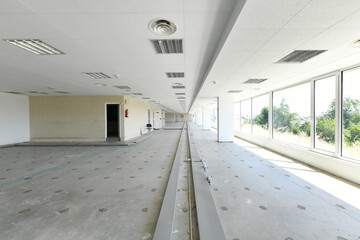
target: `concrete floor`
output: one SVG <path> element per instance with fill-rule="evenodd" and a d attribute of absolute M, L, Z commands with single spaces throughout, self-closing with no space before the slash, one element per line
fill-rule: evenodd
<path fill-rule="evenodd" d="M 0 148 L 0 240 L 97 239 L 151 240 L 154 231 L 180 134 L 180 130 L 164 130 L 135 146 L 100 146 L 94 147 L 78 146 L 18 147 Z M 233 143 L 220 144 L 216 142 L 216 134 L 212 131 L 205 131 L 192 127 L 197 148 L 207 164 L 209 173 L 213 178 L 212 193 L 228 240 L 333 240 L 351 240 L 360 239 L 360 186 L 350 184 L 241 140 L 237 140 Z M 177 215 L 174 231 L 174 239 L 186 239 L 187 235 L 188 226 L 186 195 L 187 197 L 186 178 L 187 163 L 182 162 L 179 178 L 179 202 L 176 209 Z M 178 123 L 169 125 L 174 128 L 179 127 Z M 185 161 L 187 150 L 183 149 Z"/>
<path fill-rule="evenodd" d="M 209 173 L 213 178 L 212 192 L 228 240 L 237 240 L 241 239 L 252 240 L 333 240 L 350 240 L 360 239 L 360 186 L 350 184 L 271 152 L 238 139 L 233 143 L 226 143 L 220 144 L 216 142 L 216 133 L 212 131 L 201 131 L 198 127 L 194 132 L 195 141 L 200 154 L 207 163 Z"/>
<path fill-rule="evenodd" d="M 0 149 L 0 240 L 38 240 L 59 239 L 63 240 L 72 239 L 122 239 L 126 240 L 139 239 L 151 239 L 154 230 L 161 205 L 180 131 L 176 130 L 162 131 L 139 144 L 135 146 L 123 147 L 107 147 L 103 146 L 93 147 L 78 146 L 74 147 L 12 147 Z"/>

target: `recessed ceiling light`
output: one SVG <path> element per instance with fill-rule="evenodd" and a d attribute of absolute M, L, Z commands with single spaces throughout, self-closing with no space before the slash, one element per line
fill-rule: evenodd
<path fill-rule="evenodd" d="M 176 30 L 177 29 L 175 24 L 168 20 L 162 19 L 155 19 L 149 22 L 149 30 L 153 33 L 157 34 L 158 35 L 165 36 L 173 34 Z"/>
<path fill-rule="evenodd" d="M 175 93 L 175 95 L 185 95 L 185 93 Z"/>
<path fill-rule="evenodd" d="M 31 91 L 28 93 L 35 94 L 49 94 L 47 92 L 35 91 Z"/>
<path fill-rule="evenodd" d="M 108 86 L 106 84 L 102 83 L 94 83 L 94 85 L 99 86 Z"/>
<path fill-rule="evenodd" d="M 46 43 L 45 43 L 38 39 L 5 39 L 3 40 L 7 42 L 23 49 L 31 52 L 37 55 L 60 55 L 65 53 L 53 47 Z"/>
<path fill-rule="evenodd" d="M 356 48 L 360 48 L 360 39 L 358 40 L 357 40 L 351 43 L 350 46 L 351 47 Z"/>
<path fill-rule="evenodd" d="M 63 94 L 72 94 L 70 92 L 62 91 L 54 91 L 54 93 Z"/>
<path fill-rule="evenodd" d="M 177 99 L 186 99 L 186 97 L 177 97 Z"/>
<path fill-rule="evenodd" d="M 301 63 L 310 59 L 316 56 L 325 52 L 327 51 L 325 50 L 296 50 L 292 52 L 278 61 L 277 63 Z"/>
<path fill-rule="evenodd" d="M 145 97 L 141 99 L 147 100 L 150 99 L 149 97 Z"/>
<path fill-rule="evenodd" d="M 182 86 L 184 84 L 182 83 L 173 83 L 173 85 L 177 85 Z"/>
<path fill-rule="evenodd" d="M 143 94 L 139 93 L 132 93 L 132 95 L 138 95 L 139 96 Z"/>
<path fill-rule="evenodd" d="M 238 93 L 242 92 L 242 90 L 230 90 L 226 93 Z"/>
<path fill-rule="evenodd" d="M 166 54 L 177 53 L 175 54 L 183 53 L 183 43 L 182 39 L 173 39 L 165 40 L 167 39 L 163 39 L 161 40 L 150 40 L 152 43 L 155 49 L 156 53 L 161 54 Z"/>
<path fill-rule="evenodd" d="M 101 72 L 86 72 L 82 73 L 85 74 L 93 78 L 98 79 L 102 79 L 111 78 L 111 77 Z"/>
<path fill-rule="evenodd" d="M 244 84 L 259 84 L 267 80 L 268 79 L 249 79 L 246 81 L 242 83 Z"/>
<path fill-rule="evenodd" d="M 10 92 L 6 92 L 4 93 L 14 94 L 18 94 L 16 95 L 20 94 L 24 94 L 25 93 L 17 92 L 9 91 Z"/>
<path fill-rule="evenodd" d="M 130 90 L 131 88 L 127 86 L 113 86 L 120 89 L 125 89 Z"/>

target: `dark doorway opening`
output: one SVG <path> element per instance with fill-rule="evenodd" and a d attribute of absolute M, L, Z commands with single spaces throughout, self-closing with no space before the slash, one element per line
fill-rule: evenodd
<path fill-rule="evenodd" d="M 119 104 L 107 104 L 106 107 L 107 127 L 107 140 L 114 141 L 119 141 L 120 137 L 119 124 Z"/>

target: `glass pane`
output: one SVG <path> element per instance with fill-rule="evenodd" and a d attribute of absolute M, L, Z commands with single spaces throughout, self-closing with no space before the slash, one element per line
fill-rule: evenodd
<path fill-rule="evenodd" d="M 234 104 L 234 131 L 235 135 L 238 135 L 240 132 L 240 102 L 238 102 Z"/>
<path fill-rule="evenodd" d="M 215 106 L 211 108 L 211 127 L 217 129 L 217 107 Z"/>
<path fill-rule="evenodd" d="M 355 70 L 343 72 L 343 91 L 342 108 L 343 120 L 342 118 L 343 126 L 343 130 L 342 128 L 343 136 L 343 156 L 352 158 L 356 159 L 360 159 L 360 69 Z"/>
<path fill-rule="evenodd" d="M 244 101 L 241 102 L 241 132 L 244 133 L 251 133 L 251 99 Z"/>
<path fill-rule="evenodd" d="M 264 95 L 259 97 L 253 98 L 253 133 L 259 135 L 265 136 L 267 137 L 269 136 L 268 123 L 269 97 L 268 95 Z"/>
<path fill-rule="evenodd" d="M 336 79 L 335 76 L 332 76 L 321 80 L 315 81 L 315 133 L 316 131 L 315 140 L 315 148 L 333 152 L 335 151 L 335 88 L 335 83 Z"/>
<path fill-rule="evenodd" d="M 274 139 L 279 139 L 291 143 L 303 146 L 310 147 L 310 111 L 310 100 L 311 102 L 310 93 L 310 83 L 306 83 L 293 87 L 285 89 L 280 91 L 274 92 L 273 97 L 273 133 Z"/>

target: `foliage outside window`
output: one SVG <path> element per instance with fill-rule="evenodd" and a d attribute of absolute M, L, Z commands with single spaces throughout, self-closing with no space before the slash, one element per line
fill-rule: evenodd
<path fill-rule="evenodd" d="M 273 134 L 274 138 L 299 145 L 309 147 L 311 142 L 310 135 L 310 98 L 310 83 L 306 83 L 297 86 L 274 92 L 273 97 Z"/>
<path fill-rule="evenodd" d="M 241 132 L 244 133 L 251 133 L 251 99 L 244 101 L 241 102 Z"/>
<path fill-rule="evenodd" d="M 269 96 L 267 95 L 262 95 L 264 96 L 257 97 L 252 100 L 253 101 L 252 105 L 253 109 L 253 133 L 259 135 L 265 136 L 269 136 L 269 129 L 268 123 L 269 121 L 268 117 L 269 109 Z"/>
<path fill-rule="evenodd" d="M 336 80 L 335 75 L 327 78 L 315 81 L 315 134 L 315 148 L 333 152 L 335 151 L 335 82 Z"/>
<path fill-rule="evenodd" d="M 347 71 L 343 72 L 343 87 L 342 110 L 342 133 L 343 137 L 342 146 L 343 156 L 356 159 L 360 159 L 360 68 L 355 70 Z"/>

